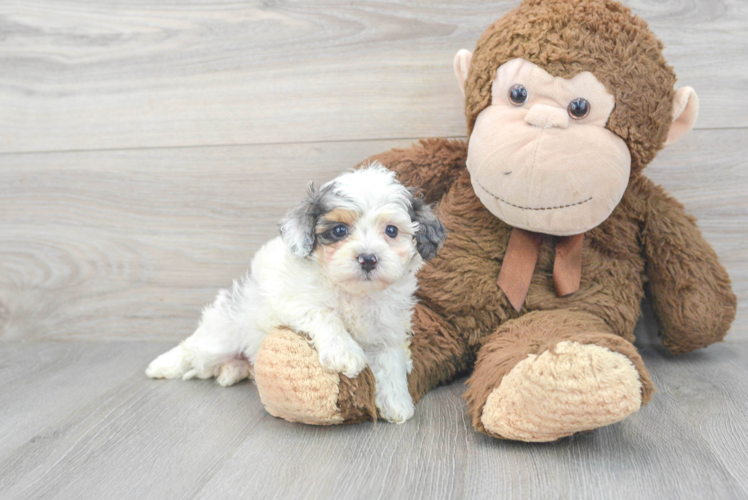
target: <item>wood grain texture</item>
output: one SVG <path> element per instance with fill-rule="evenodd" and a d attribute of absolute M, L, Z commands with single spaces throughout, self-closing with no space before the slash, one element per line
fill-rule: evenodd
<path fill-rule="evenodd" d="M 256 392 L 239 385 L 232 391 L 218 391 L 212 382 L 197 385 L 156 383 L 146 378 L 143 371 L 149 360 L 167 348 L 164 344 L 107 344 L 110 355 L 128 358 L 128 367 L 118 370 L 118 384 L 105 386 L 97 377 L 79 377 L 76 383 L 101 394 L 75 409 L 51 419 L 43 426 L 30 426 L 37 434 L 3 456 L 0 465 L 0 491 L 3 498 L 180 498 L 195 493 L 189 489 L 207 480 L 260 420 L 273 418 L 259 411 L 247 412 L 248 404 L 256 408 L 260 404 Z M 53 376 L 47 379 L 57 392 L 58 398 L 38 400 L 33 386 L 23 392 L 23 385 L 18 389 L 46 411 L 58 410 L 69 388 Z M 63 343 L 46 345 L 84 353 L 90 349 L 101 349 L 100 345 Z M 20 396 L 10 407 L 9 417 L 24 420 L 24 415 L 14 415 L 16 406 L 26 401 Z"/>
<path fill-rule="evenodd" d="M 748 354 L 748 342 L 729 342 L 674 359 L 660 349 L 643 345 L 642 354 L 660 390 L 648 407 L 623 422 L 552 444 L 526 444 L 496 440 L 473 432 L 460 396 L 465 387 L 459 381 L 432 391 L 419 403 L 414 419 L 401 426 L 386 423 L 320 427 L 292 424 L 265 414 L 251 382 L 223 389 L 211 381 L 156 381 L 145 378 L 143 369 L 151 358 L 172 345 L 161 343 L 99 343 L 73 342 L 18 345 L 6 342 L 0 357 L 0 374 L 14 374 L 12 394 L 1 396 L 3 413 L 0 447 L 0 496 L 4 499 L 123 499 L 300 498 L 526 499 L 567 498 L 593 499 L 744 498 L 748 495 L 748 461 L 744 444 L 748 438 L 748 421 L 744 418 L 748 396 L 748 373 L 742 361 Z M 112 373 L 100 377 L 102 364 L 91 359 L 113 359 Z M 642 336 L 655 327 L 649 318 L 639 323 Z M 80 376 L 80 366 L 92 366 L 91 376 Z M 27 419 L 32 405 L 43 419 Z"/>
<path fill-rule="evenodd" d="M 247 270 L 252 254 L 277 232 L 277 220 L 303 196 L 307 180 L 326 181 L 368 156 L 395 146 L 407 146 L 411 141 L 363 141 L 308 144 L 0 155 L 0 337 L 6 339 L 86 339 L 91 340 L 182 339 L 195 327 L 201 309 L 222 288 Z M 734 145 L 748 144 L 748 129 L 699 131 L 683 143 L 663 152 L 647 173 L 670 189 L 700 221 L 700 225 L 728 268 L 740 299 L 739 317 L 731 335 L 748 339 L 748 250 L 744 244 L 748 239 L 748 171 L 743 166 L 744 151 Z"/>
<path fill-rule="evenodd" d="M 278 235 L 277 221 L 304 196 L 308 180 L 326 181 L 363 160 L 367 156 L 405 142 L 374 142 L 216 148 L 0 156 L 0 326 L 3 338 L 91 338 L 106 339 L 180 338 L 190 333 L 196 324 L 200 310 L 222 288 L 247 270 L 252 255 L 264 242 Z"/>
<path fill-rule="evenodd" d="M 680 77 L 678 85 L 692 85 L 702 98 L 699 130 L 659 156 L 646 174 L 669 189 L 694 215 L 731 275 L 739 300 L 738 317 L 726 342 L 682 357 L 672 357 L 659 346 L 654 319 L 647 303 L 635 333 L 644 359 L 660 391 L 649 406 L 622 423 L 549 445 L 502 442 L 474 433 L 466 417 L 460 381 L 434 390 L 423 399 L 413 420 L 400 427 L 384 423 L 324 428 L 292 424 L 266 415 L 251 382 L 224 390 L 210 381 L 170 382 L 148 380 L 142 373 L 149 360 L 192 332 L 202 306 L 248 267 L 252 253 L 277 233 L 276 221 L 302 196 L 307 180 L 326 181 L 368 156 L 428 136 L 462 136 L 465 132 L 461 98 L 450 67 L 455 51 L 471 47 L 488 24 L 518 4 L 518 0 L 405 2 L 401 0 L 344 1 L 114 0 L 12 0 L 0 2 L 0 286 L 0 499 L 384 498 L 444 499 L 521 498 L 748 498 L 748 249 L 748 35 L 748 3 L 743 0 L 626 0 L 666 43 L 666 56 Z"/>
<path fill-rule="evenodd" d="M 0 110 L 0 151 L 5 152 L 217 145 L 452 136 L 465 134 L 462 101 L 452 71 L 452 57 L 460 48 L 473 48 L 484 28 L 520 2 L 513 0 L 410 3 L 386 1 L 350 2 L 346 0 L 229 2 L 224 0 L 115 2 L 108 0 L 13 0 L 0 3 Z M 742 0 L 633 0 L 628 2 L 666 43 L 666 57 L 680 75 L 680 85 L 693 85 L 702 98 L 700 128 L 748 127 L 748 38 L 744 32 L 748 17 L 748 3 Z"/>
<path fill-rule="evenodd" d="M 122 346 L 104 343 L 86 345 L 65 343 L 28 344 L 4 343 L 0 347 L 0 405 L 2 417 L 0 421 L 0 456 L 28 441 L 35 442 L 46 439 L 35 435 L 39 429 L 55 423 L 61 417 L 99 397 L 122 383 L 123 377 L 139 359 L 146 359 L 154 353 L 153 347 L 147 343 Z"/>

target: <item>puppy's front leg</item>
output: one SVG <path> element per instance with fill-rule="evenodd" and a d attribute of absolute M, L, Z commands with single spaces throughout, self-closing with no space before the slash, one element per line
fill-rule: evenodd
<path fill-rule="evenodd" d="M 414 414 L 415 409 L 413 401 L 408 389 L 407 375 L 412 367 L 412 363 L 408 347 L 404 345 L 395 347 L 387 347 L 372 354 L 370 363 L 376 382 L 375 403 L 383 417 L 390 422 L 401 424 L 410 419 Z"/>
<path fill-rule="evenodd" d="M 331 313 L 317 313 L 309 316 L 306 320 L 291 325 L 295 330 L 307 332 L 319 354 L 321 364 L 328 370 L 341 373 L 350 378 L 355 378 L 366 367 L 366 356 L 358 343 L 353 340 L 342 321 L 335 315 Z"/>

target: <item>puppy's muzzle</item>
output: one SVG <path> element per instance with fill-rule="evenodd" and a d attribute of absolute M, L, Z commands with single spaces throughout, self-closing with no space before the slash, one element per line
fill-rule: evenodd
<path fill-rule="evenodd" d="M 364 254 L 358 256 L 358 261 L 364 271 L 368 273 L 376 268 L 378 261 L 377 257 L 372 254 Z"/>

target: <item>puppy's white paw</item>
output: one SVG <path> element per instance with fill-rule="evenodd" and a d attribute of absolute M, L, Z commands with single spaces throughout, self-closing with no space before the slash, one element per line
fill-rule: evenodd
<path fill-rule="evenodd" d="M 218 384 L 224 387 L 228 387 L 250 376 L 251 372 L 251 366 L 247 360 L 236 358 L 228 361 L 222 364 L 219 369 L 219 373 L 216 380 Z"/>
<path fill-rule="evenodd" d="M 149 378 L 158 378 L 173 379 L 182 377 L 190 368 L 191 364 L 185 351 L 181 345 L 179 345 L 159 356 L 150 363 L 145 372 Z"/>
<path fill-rule="evenodd" d="M 354 340 L 343 337 L 334 337 L 323 342 L 318 342 L 316 346 L 319 354 L 321 364 L 329 371 L 341 373 L 350 378 L 355 378 L 366 366 L 366 357 L 361 347 Z"/>
<path fill-rule="evenodd" d="M 218 375 L 219 366 L 211 367 L 197 367 L 193 365 L 182 377 L 183 380 L 190 380 L 195 378 L 202 379 L 206 379 L 214 377 Z"/>
<path fill-rule="evenodd" d="M 375 402 L 383 418 L 390 422 L 398 424 L 402 424 L 414 416 L 415 406 L 409 393 L 403 394 L 389 393 L 377 391 L 375 398 Z"/>

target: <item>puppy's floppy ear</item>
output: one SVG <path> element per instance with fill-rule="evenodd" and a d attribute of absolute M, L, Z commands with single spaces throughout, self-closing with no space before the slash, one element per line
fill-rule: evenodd
<path fill-rule="evenodd" d="M 318 218 L 325 213 L 322 199 L 332 190 L 332 183 L 317 189 L 311 181 L 307 189 L 307 195 L 294 209 L 290 211 L 280 223 L 280 233 L 283 241 L 292 253 L 299 258 L 305 258 L 311 255 L 316 243 L 315 228 Z"/>
<path fill-rule="evenodd" d="M 424 260 L 429 260 L 435 256 L 446 240 L 446 230 L 440 221 L 429 206 L 425 204 L 420 196 L 416 196 L 412 194 L 410 214 L 412 220 L 418 224 L 415 236 L 417 248 L 418 252 Z"/>

